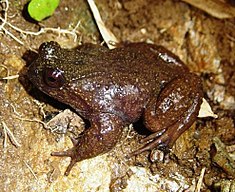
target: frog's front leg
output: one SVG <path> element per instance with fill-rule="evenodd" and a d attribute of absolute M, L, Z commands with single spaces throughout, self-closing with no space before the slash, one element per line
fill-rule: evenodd
<path fill-rule="evenodd" d="M 167 86 L 163 89 L 158 98 L 155 98 L 150 101 L 147 106 L 144 114 L 145 124 L 148 129 L 154 133 L 144 139 L 145 142 L 150 141 L 149 143 L 136 151 L 134 151 L 131 155 L 136 155 L 144 151 L 149 150 L 156 148 L 164 149 L 171 148 L 179 136 L 186 130 L 191 126 L 196 119 L 199 111 L 202 100 L 203 94 L 201 81 L 199 77 L 191 73 L 174 79 L 166 85 Z"/>
<path fill-rule="evenodd" d="M 119 139 L 121 135 L 124 123 L 123 123 L 122 119 L 117 116 L 113 114 L 105 113 L 100 113 L 102 114 L 93 115 L 91 119 L 91 127 L 85 131 L 79 140 L 72 139 L 73 145 L 74 145 L 72 148 L 62 152 L 52 152 L 51 155 L 54 156 L 62 156 L 71 157 L 71 161 L 69 165 L 66 170 L 65 175 L 68 176 L 71 170 L 75 163 L 85 159 L 91 158 L 109 151 L 113 148 Z"/>

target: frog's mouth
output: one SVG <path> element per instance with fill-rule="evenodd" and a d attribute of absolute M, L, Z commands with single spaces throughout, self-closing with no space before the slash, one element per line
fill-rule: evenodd
<path fill-rule="evenodd" d="M 42 78 L 41 79 L 42 74 L 37 68 L 35 64 L 36 63 L 32 63 L 28 68 L 27 72 L 27 76 L 28 78 L 35 86 L 39 88 L 40 87 L 41 87 L 40 85 L 44 84 L 41 82 Z"/>
<path fill-rule="evenodd" d="M 34 63 L 31 63 L 28 68 L 27 71 L 27 76 L 30 81 L 34 84 L 35 83 L 35 79 L 38 73 L 38 72 L 35 67 Z"/>

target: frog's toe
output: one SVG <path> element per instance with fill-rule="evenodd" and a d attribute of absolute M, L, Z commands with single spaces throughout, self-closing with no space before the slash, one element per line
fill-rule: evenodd
<path fill-rule="evenodd" d="M 69 149 L 65 151 L 57 152 L 52 152 L 51 154 L 52 156 L 67 157 L 71 157 L 71 160 L 69 165 L 66 170 L 64 175 L 67 176 L 68 176 L 71 170 L 75 164 L 77 161 L 78 163 L 76 156 L 75 158 L 73 148 L 71 149 Z"/>
<path fill-rule="evenodd" d="M 70 172 L 73 167 L 77 162 L 75 158 L 71 158 L 70 164 L 68 166 L 64 174 L 66 176 L 68 176 Z"/>
<path fill-rule="evenodd" d="M 152 140 L 161 136 L 165 131 L 165 129 L 164 129 L 162 130 L 161 130 L 151 134 L 148 136 L 140 140 L 141 143 L 146 143 Z"/>
<path fill-rule="evenodd" d="M 71 150 L 65 150 L 67 151 L 55 152 L 51 152 L 51 156 L 55 156 L 66 157 L 72 157 L 72 153 L 73 154 Z"/>
<path fill-rule="evenodd" d="M 160 144 L 158 142 L 160 141 L 156 142 L 155 143 L 156 140 L 152 142 L 147 144 L 147 145 L 144 146 L 136 150 L 128 155 L 128 157 L 136 156 L 137 155 L 146 151 L 151 150 L 155 148 Z"/>
<path fill-rule="evenodd" d="M 140 148 L 129 154 L 128 157 L 131 157 L 139 154 L 143 152 L 152 150 L 156 148 L 157 149 L 159 149 L 166 153 L 168 153 L 170 150 L 170 140 L 167 136 L 163 134 L 164 135 L 162 135 L 156 139 Z M 153 139 L 152 137 L 151 139 Z"/>

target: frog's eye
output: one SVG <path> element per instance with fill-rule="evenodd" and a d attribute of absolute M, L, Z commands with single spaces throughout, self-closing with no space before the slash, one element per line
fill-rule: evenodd
<path fill-rule="evenodd" d="M 53 88 L 57 88 L 61 87 L 65 83 L 65 79 L 63 74 L 64 72 L 57 68 L 58 69 L 47 68 L 44 70 L 44 74 L 43 76 L 45 83 L 49 86 Z"/>

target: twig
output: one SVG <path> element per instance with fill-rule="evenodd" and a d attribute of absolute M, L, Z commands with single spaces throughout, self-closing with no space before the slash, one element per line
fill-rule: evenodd
<path fill-rule="evenodd" d="M 19 78 L 19 77 L 18 73 L 17 75 L 5 76 L 7 77 L 0 78 L 0 79 L 5 80 L 10 80 Z"/>
<path fill-rule="evenodd" d="M 38 179 L 36 175 L 32 169 L 27 162 L 23 161 L 32 174 L 37 181 L 38 181 Z"/>
<path fill-rule="evenodd" d="M 7 76 L 9 76 L 9 71 L 8 67 L 2 64 L 0 64 L 0 66 L 1 66 L 6 69 L 7 73 Z"/>
<path fill-rule="evenodd" d="M 0 26 L 0 31 L 3 27 L 4 28 L 5 23 L 6 25 L 7 19 L 7 12 L 9 8 L 9 4 L 8 0 L 3 1 L 5 0 L 1 0 L 0 3 L 2 4 L 4 13 L 3 16 L 4 14 L 4 18 L 0 17 L 0 20 L 3 22 Z M 5 7 L 4 9 L 4 5 L 5 3 Z"/>
<path fill-rule="evenodd" d="M 117 39 L 111 31 L 107 28 L 106 27 L 101 17 L 98 9 L 94 1 L 95 0 L 87 0 L 88 3 L 94 16 L 96 22 L 102 36 L 108 47 L 111 49 L 115 48 L 115 45 L 114 47 L 113 43 L 117 43 L 118 41 Z"/>
<path fill-rule="evenodd" d="M 47 130 L 46 122 L 45 124 L 43 121 L 37 119 L 33 119 L 23 118 L 16 116 L 17 119 L 24 121 L 32 122 L 36 122 L 43 125 Z"/>
<path fill-rule="evenodd" d="M 196 187 L 195 192 L 200 192 L 201 187 L 202 185 L 203 179 L 205 172 L 206 168 L 204 166 L 201 171 L 201 173 Z"/>
<path fill-rule="evenodd" d="M 35 99 L 33 101 L 39 108 L 40 113 L 42 114 L 44 119 L 46 118 L 46 114 L 44 110 L 45 105 L 44 107 L 45 104 L 42 103 Z"/>
<path fill-rule="evenodd" d="M 5 148 L 7 143 L 6 142 L 6 136 L 8 136 L 13 144 L 17 147 L 21 147 L 21 145 L 16 139 L 13 134 L 7 126 L 4 121 L 2 121 L 2 125 L 4 130 L 5 139 L 4 140 L 4 148 Z"/>
<path fill-rule="evenodd" d="M 6 148 L 7 146 L 7 139 L 8 135 L 7 137 L 7 132 L 5 128 L 3 128 L 4 133 L 4 137 L 3 148 Z"/>

